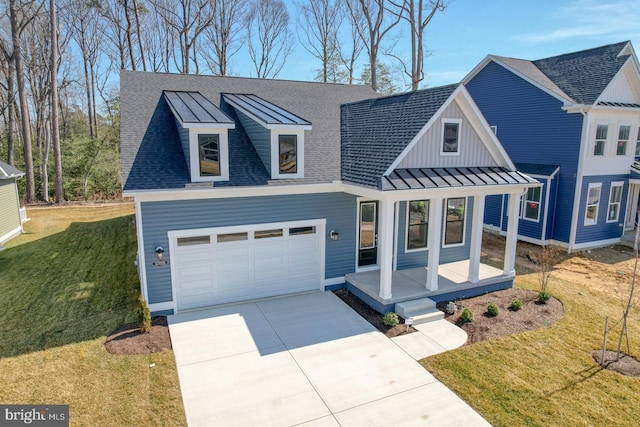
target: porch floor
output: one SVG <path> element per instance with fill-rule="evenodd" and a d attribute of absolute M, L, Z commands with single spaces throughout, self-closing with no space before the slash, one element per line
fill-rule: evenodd
<path fill-rule="evenodd" d="M 505 275 L 500 269 L 481 263 L 479 273 L 480 281 L 474 284 L 468 281 L 469 261 L 464 260 L 440 265 L 438 271 L 438 289 L 434 291 L 426 289 L 427 267 L 422 267 L 392 271 L 392 298 L 383 300 L 379 295 L 380 287 L 380 271 L 378 270 L 347 274 L 344 279 L 350 284 L 383 305 L 393 304 L 423 298 L 427 298 L 482 287 L 513 280 L 512 276 Z"/>

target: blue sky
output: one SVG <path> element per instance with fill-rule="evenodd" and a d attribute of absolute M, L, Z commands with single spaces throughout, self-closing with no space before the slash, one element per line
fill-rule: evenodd
<path fill-rule="evenodd" d="M 426 85 L 435 86 L 457 82 L 488 54 L 529 59 L 537 59 L 631 39 L 635 50 L 640 49 L 640 0 L 453 0 L 446 11 L 437 15 L 426 29 L 427 48 L 432 54 L 425 60 Z M 314 72 L 321 65 L 298 42 L 283 71 L 278 75 L 278 79 L 313 80 Z M 239 56 L 232 59 L 234 73 L 245 76 L 250 75 L 251 64 Z M 409 44 L 406 38 L 400 40 L 395 51 L 401 56 L 409 58 L 410 49 L 401 47 Z M 292 28 L 297 19 L 292 15 Z M 382 58 L 387 62 L 392 62 L 392 58 Z M 294 13 L 295 9 L 290 3 L 290 11 Z"/>

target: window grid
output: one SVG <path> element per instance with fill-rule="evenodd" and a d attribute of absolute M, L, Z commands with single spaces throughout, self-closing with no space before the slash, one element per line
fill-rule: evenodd
<path fill-rule="evenodd" d="M 465 206 L 466 199 L 464 198 L 451 198 L 446 200 L 446 221 L 444 241 L 445 246 L 451 245 L 464 244 Z"/>
<path fill-rule="evenodd" d="M 408 202 L 407 223 L 406 246 L 406 251 L 422 249 L 426 249 L 428 244 L 428 229 L 429 201 L 427 200 L 419 200 Z"/>
<path fill-rule="evenodd" d="M 601 190 L 601 183 L 596 184 L 589 184 L 586 207 L 584 225 L 592 225 L 597 224 L 599 206 Z"/>
<path fill-rule="evenodd" d="M 593 154 L 596 156 L 603 156 L 605 151 L 605 144 L 607 137 L 608 129 L 608 125 L 598 125 L 597 127 Z"/>
<path fill-rule="evenodd" d="M 521 218 L 532 221 L 539 222 L 540 214 L 541 191 L 541 187 L 533 187 L 528 189 L 523 198 L 523 200 L 520 213 L 521 213 Z"/>
<path fill-rule="evenodd" d="M 616 152 L 617 155 L 622 155 L 622 156 L 626 155 L 626 149 L 627 145 L 630 135 L 630 125 L 621 125 L 619 128 L 618 140 Z"/>
<path fill-rule="evenodd" d="M 616 182 L 611 184 L 611 188 L 610 192 L 608 208 L 607 213 L 607 222 L 616 222 L 619 220 L 620 208 L 622 198 L 623 184 L 622 182 Z"/>

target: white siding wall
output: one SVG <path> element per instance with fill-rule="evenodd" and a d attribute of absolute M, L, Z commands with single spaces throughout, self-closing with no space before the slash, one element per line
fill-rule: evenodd
<path fill-rule="evenodd" d="M 438 167 L 485 166 L 493 166 L 497 164 L 455 101 L 454 101 L 432 125 L 408 154 L 399 164 L 397 168 Z M 446 155 L 441 155 L 442 133 L 442 118 L 455 119 L 462 119 L 459 140 L 460 155 L 456 156 Z"/>
<path fill-rule="evenodd" d="M 586 144 L 583 175 L 598 175 L 621 174 L 629 173 L 629 167 L 633 163 L 636 143 L 638 135 L 638 129 L 640 125 L 640 113 L 635 111 L 597 110 L 591 110 L 588 114 Z M 594 156 L 594 150 L 596 130 L 599 124 L 608 125 L 607 139 L 605 145 L 604 155 Z M 618 140 L 619 125 L 631 125 L 630 135 L 626 150 L 626 155 L 617 155 L 616 151 Z"/>
<path fill-rule="evenodd" d="M 629 61 L 617 76 L 613 80 L 602 93 L 599 98 L 600 101 L 618 102 L 627 103 L 640 103 L 640 89 L 631 63 Z M 630 83 L 635 81 L 635 84 Z"/>

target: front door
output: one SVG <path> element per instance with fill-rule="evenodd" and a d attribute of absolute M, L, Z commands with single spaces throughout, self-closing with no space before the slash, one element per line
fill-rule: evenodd
<path fill-rule="evenodd" d="M 377 264 L 377 209 L 378 205 L 377 201 L 371 201 L 369 202 L 361 202 L 359 210 L 359 240 L 358 267 Z"/>

